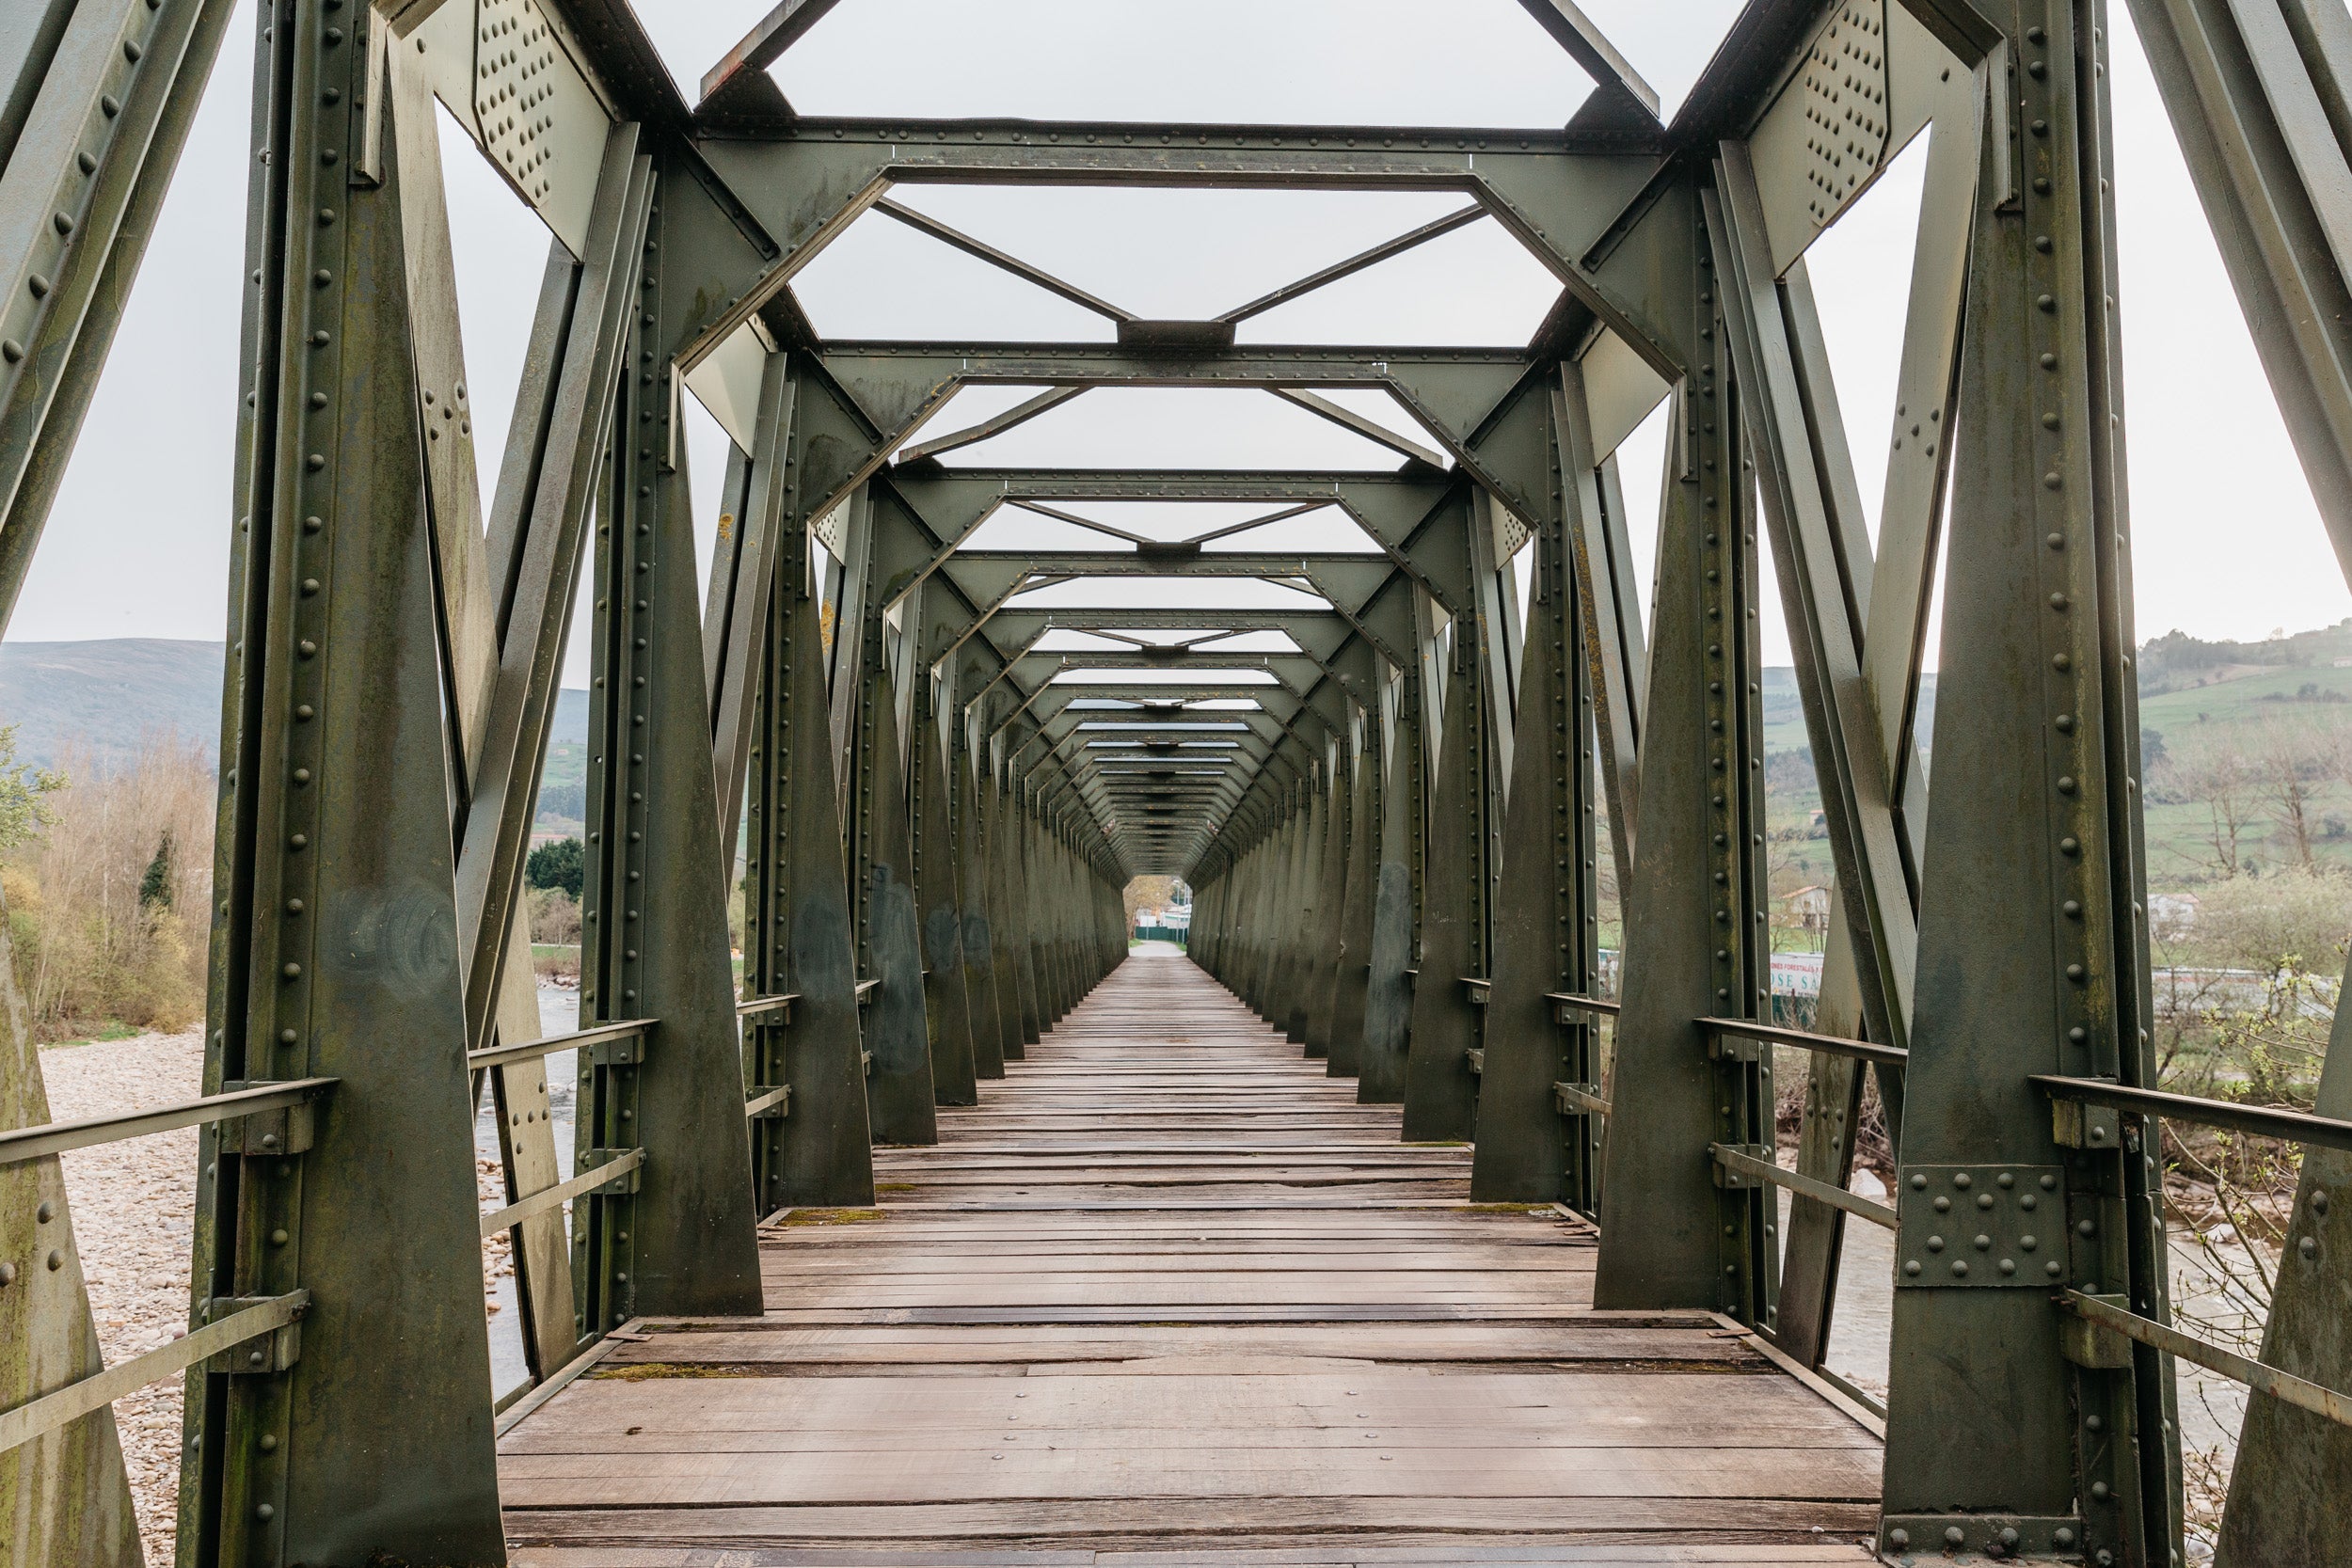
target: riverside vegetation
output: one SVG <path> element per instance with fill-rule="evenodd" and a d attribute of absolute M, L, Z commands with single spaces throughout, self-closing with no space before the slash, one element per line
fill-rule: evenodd
<path fill-rule="evenodd" d="M 18 758 L 14 727 L 0 728 L 0 883 L 17 979 L 36 1037 L 43 1043 L 183 1029 L 202 1017 L 215 803 L 215 773 L 208 748 L 167 735 L 151 736 L 129 753 L 101 764 L 87 748 L 66 746 L 53 768 Z"/>

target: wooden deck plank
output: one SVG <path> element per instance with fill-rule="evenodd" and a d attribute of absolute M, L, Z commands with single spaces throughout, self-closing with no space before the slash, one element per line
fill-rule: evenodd
<path fill-rule="evenodd" d="M 876 1150 L 880 1211 L 790 1214 L 762 1229 L 763 1318 L 652 1325 L 516 1426 L 501 1443 L 501 1481 L 518 1568 L 760 1568 L 767 1564 L 1328 1563 L 1859 1563 L 1878 1496 L 1879 1440 L 1703 1314 L 1593 1312 L 1591 1230 L 1549 1210 L 1470 1205 L 1468 1147 L 1401 1145 L 1395 1107 L 1364 1106 L 1184 960 L 1132 959 L 969 1108 L 942 1108 L 939 1147 Z"/>

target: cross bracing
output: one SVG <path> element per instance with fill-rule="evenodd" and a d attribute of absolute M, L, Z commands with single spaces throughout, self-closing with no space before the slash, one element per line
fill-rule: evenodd
<path fill-rule="evenodd" d="M 1144 873 L 1191 883 L 1193 958 L 1420 1143 L 1470 1141 L 1477 1199 L 1560 1205 L 1598 1224 L 1596 1307 L 1720 1313 L 1807 1377 L 1823 1368 L 1850 1217 L 1896 1233 L 1879 1551 L 2162 1565 L 2184 1551 L 2176 1355 L 2255 1388 L 2218 1552 L 2233 1564 L 2346 1561 L 2345 1223 L 2326 1202 L 2352 1133 L 2337 1062 L 2312 1117 L 2221 1110 L 2155 1095 L 2103 0 L 1750 0 L 1688 96 L 1672 109 L 1571 0 L 1523 5 L 1593 89 L 1552 129 L 803 116 L 770 72 L 837 4 L 784 0 L 686 95 L 620 0 L 265 0 L 259 13 L 206 1091 L 195 1272 L 189 1338 L 99 1376 L 79 1272 L 55 1251 L 0 1329 L 0 1470 L 26 1561 L 128 1561 L 128 1496 L 102 1387 L 186 1373 L 180 1552 L 189 1564 L 505 1560 L 478 1269 L 480 1234 L 512 1231 L 534 1409 L 630 1322 L 758 1314 L 762 1217 L 874 1201 L 874 1147 L 936 1143 L 939 1106 L 976 1104 L 1126 951 L 1119 886 Z M 43 0 L 0 41 L 0 604 L 16 600 L 230 8 L 217 0 Z M 2132 10 L 2316 499 L 2348 563 L 2345 71 L 2352 31 L 2337 0 L 2133 0 Z M 923 198 L 1036 188 L 1418 194 L 1431 214 L 1210 310 L 1164 318 Z M 2170 1323 L 2157 1117 L 2205 1118 L 2311 1149 L 2260 1360 L 2199 1344 Z M 1870 532 L 1831 367 L 1804 253 L 1915 142 L 1927 165 L 1883 501 Z M 1837 875 L 1816 1029 L 1772 1023 L 1757 610 L 1782 606 Z M 435 104 L 553 235 L 505 451 L 475 451 Z M 831 248 L 875 224 L 904 231 L 1083 319 L 1072 341 L 830 335 L 801 293 Z M 565 645 L 580 639 L 592 662 L 581 1031 L 540 1040 L 520 884 Z M 1266 341 L 1287 310 L 1476 234 L 1540 271 L 1552 296 L 1505 344 Z M 1126 390 L 1254 399 L 1359 457 L 1154 467 L 1002 462 Z M 56 1132 L 6 1132 L 8 1246 L 57 1217 Z M 1847 1192 L 1867 1068 L 1897 1135 L 1901 1179 L 1891 1207 Z M 1664 410 L 1656 559 L 1636 560 L 1618 451 Z M 490 1092 L 509 1206 L 472 1215 L 468 1108 Z M 1776 1157 L 1772 1045 L 1810 1053 L 1795 1169 Z M 691 395 L 732 443 L 715 495 L 691 493 L 682 424 Z M 544 1057 L 580 1051 L 574 1175 L 557 1158 Z M 1944 599 L 1933 792 L 1920 766 L 1919 678 L 1936 594 Z M 1624 898 L 1623 987 L 1601 997 L 1598 866 L 1608 854 Z M 741 973 L 730 960 L 729 887 L 741 883 Z M 37 1070 L 8 1103 L 43 1121 Z"/>

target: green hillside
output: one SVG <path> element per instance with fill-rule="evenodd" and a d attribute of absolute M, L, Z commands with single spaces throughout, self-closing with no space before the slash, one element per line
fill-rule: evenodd
<path fill-rule="evenodd" d="M 2352 627 L 2350 620 L 2341 625 L 2255 642 L 2210 642 L 2175 631 L 2144 644 L 2137 657 L 2149 879 L 2153 890 L 2187 887 L 2215 878 L 2230 863 L 2256 872 L 2300 862 L 2306 845 L 2314 862 L 2352 868 Z M 1763 684 L 1768 802 L 1776 885 L 1825 881 L 1831 871 L 1827 842 L 1811 819 L 1820 804 L 1792 669 L 1768 668 Z M 1922 681 L 1920 735 L 1931 738 L 1934 676 Z"/>

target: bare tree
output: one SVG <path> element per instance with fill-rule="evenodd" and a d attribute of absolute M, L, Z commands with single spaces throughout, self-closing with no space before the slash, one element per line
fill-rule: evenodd
<path fill-rule="evenodd" d="M 2293 864 L 2305 868 L 2313 866 L 2312 782 L 2325 773 L 2326 740 L 2306 723 L 2277 723 L 2266 728 L 2257 764 L 2259 788 Z"/>
<path fill-rule="evenodd" d="M 2204 840 L 2210 850 L 2209 868 L 2223 878 L 2237 876 L 2241 869 L 2240 838 L 2249 824 L 2257 785 L 2257 773 L 2227 731 L 2213 735 L 2192 736 L 2170 748 L 2168 765 L 2186 797 L 2205 802 L 2210 821 Z"/>

